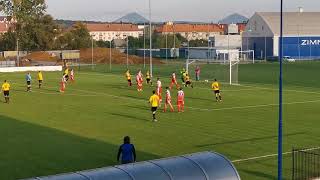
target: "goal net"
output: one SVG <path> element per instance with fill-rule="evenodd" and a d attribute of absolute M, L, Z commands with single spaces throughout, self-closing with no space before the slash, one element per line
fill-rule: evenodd
<path fill-rule="evenodd" d="M 185 68 L 191 75 L 195 77 L 195 71 L 199 66 L 201 70 L 201 81 L 211 81 L 215 79 L 222 82 L 232 85 L 236 85 L 240 84 L 239 81 L 239 73 L 241 65 L 250 64 L 254 64 L 254 51 L 250 50 L 249 51 L 229 50 L 220 50 L 215 57 L 208 59 L 187 59 L 185 63 Z"/>

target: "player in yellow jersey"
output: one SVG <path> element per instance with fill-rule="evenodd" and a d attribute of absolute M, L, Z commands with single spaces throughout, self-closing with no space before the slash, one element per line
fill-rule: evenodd
<path fill-rule="evenodd" d="M 70 80 L 69 79 L 69 69 L 67 66 L 66 68 L 63 75 L 64 76 L 66 81 Z"/>
<path fill-rule="evenodd" d="M 212 88 L 215 94 L 216 100 L 217 102 L 222 101 L 222 97 L 220 91 L 220 87 L 219 82 L 215 79 L 213 83 L 212 84 Z"/>
<path fill-rule="evenodd" d="M 160 102 L 159 96 L 157 95 L 155 90 L 153 90 L 153 95 L 149 98 L 149 102 L 151 106 L 151 109 L 153 117 L 153 121 L 156 122 L 157 122 L 156 117 L 156 112 L 159 105 L 159 100 Z"/>
<path fill-rule="evenodd" d="M 132 84 L 131 75 L 129 70 L 128 68 L 125 74 L 125 76 L 128 82 L 128 86 L 132 86 Z"/>
<path fill-rule="evenodd" d="M 39 84 L 39 90 L 41 88 L 43 80 L 43 75 L 41 71 L 39 71 L 37 75 L 37 77 Z"/>
<path fill-rule="evenodd" d="M 9 97 L 10 85 L 5 79 L 4 82 L 2 85 L 2 92 L 4 93 L 5 103 L 9 103 Z"/>
<path fill-rule="evenodd" d="M 193 85 L 191 80 L 189 74 L 186 74 L 185 77 L 185 87 L 187 87 L 191 86 L 193 89 Z"/>
<path fill-rule="evenodd" d="M 146 83 L 150 85 L 152 85 L 151 76 L 149 70 L 146 72 Z"/>

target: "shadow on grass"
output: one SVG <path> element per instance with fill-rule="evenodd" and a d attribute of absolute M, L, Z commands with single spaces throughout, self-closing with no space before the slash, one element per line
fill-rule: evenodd
<path fill-rule="evenodd" d="M 238 143 L 247 142 L 255 141 L 266 140 L 278 138 L 278 136 L 274 135 L 276 136 L 267 136 L 252 138 L 236 140 L 231 141 L 227 141 L 219 143 L 205 144 L 195 146 L 201 148 L 204 147 L 218 145 L 222 145 Z M 294 133 L 285 134 L 282 136 L 287 137 L 299 135 L 307 134 L 307 132 L 298 132 Z"/>
<path fill-rule="evenodd" d="M 21 121 L 0 115 L 0 138 L 1 142 L 0 155 L 0 170 L 1 168 L 0 179 L 7 180 L 49 175 L 54 174 L 89 169 L 113 165 L 117 164 L 116 159 L 116 154 L 119 146 L 111 144 L 93 139 L 78 136 L 54 129 L 33 124 Z M 145 160 L 159 158 L 159 156 L 139 151 L 137 153 L 138 160 Z M 122 140 L 122 137 L 119 137 L 119 144 Z"/>
<path fill-rule="evenodd" d="M 150 111 L 151 107 L 147 106 L 148 105 L 144 106 L 135 106 L 127 105 L 124 107 L 127 107 L 131 109 L 141 110 L 146 111 Z"/>
<path fill-rule="evenodd" d="M 138 117 L 133 115 L 124 114 L 122 113 L 123 114 L 117 113 L 110 113 L 111 115 L 116 116 L 124 117 L 124 118 L 136 120 L 145 121 L 143 122 L 148 121 L 150 121 L 150 119 L 143 118 Z M 151 111 L 150 114 L 150 118 L 153 117 L 151 115 Z"/>
<path fill-rule="evenodd" d="M 241 172 L 249 174 L 252 176 L 254 176 L 257 178 L 255 179 L 260 179 L 262 178 L 270 180 L 275 180 L 278 178 L 274 176 L 263 172 L 250 170 L 239 170 L 239 172 Z"/>
<path fill-rule="evenodd" d="M 193 97 L 188 97 L 188 99 L 197 100 L 206 101 L 211 102 L 215 102 L 215 97 L 212 96 L 212 98 L 205 98 L 207 99 L 203 98 Z"/>

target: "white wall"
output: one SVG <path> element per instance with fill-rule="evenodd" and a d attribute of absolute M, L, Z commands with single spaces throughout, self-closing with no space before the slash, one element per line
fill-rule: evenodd
<path fill-rule="evenodd" d="M 109 31 L 93 31 L 89 33 L 91 34 L 89 35 L 93 36 L 93 39 L 97 41 L 101 40 L 106 41 L 111 41 L 115 39 L 124 39 L 128 36 L 138 38 L 138 37 L 143 35 L 143 31 Z"/>
<path fill-rule="evenodd" d="M 241 35 L 229 35 L 229 38 L 228 35 L 218 35 L 213 38 L 214 40 L 214 46 L 217 47 L 228 47 L 229 44 L 229 47 L 236 47 L 240 48 L 241 47 L 242 39 Z"/>
<path fill-rule="evenodd" d="M 62 71 L 62 66 L 32 66 L 28 67 L 12 67 L 0 68 L 0 72 L 20 72 L 37 71 Z"/>

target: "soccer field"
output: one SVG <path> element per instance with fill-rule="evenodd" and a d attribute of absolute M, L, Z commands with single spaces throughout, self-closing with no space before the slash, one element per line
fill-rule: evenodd
<path fill-rule="evenodd" d="M 243 180 L 264 180 L 277 179 L 277 156 L 273 155 L 277 152 L 278 100 L 277 80 L 278 64 L 269 64 L 260 63 L 239 65 L 239 86 L 221 85 L 223 102 L 219 103 L 215 102 L 209 83 L 195 83 L 195 89 L 185 88 L 186 104 L 186 113 L 163 113 L 158 111 L 158 123 L 151 122 L 152 116 L 147 101 L 154 87 L 144 86 L 144 92 L 137 92 L 135 87 L 129 88 L 124 77 L 125 69 L 115 66 L 112 73 L 108 72 L 105 67 L 96 67 L 94 71 L 86 68 L 76 72 L 76 82 L 68 85 L 64 95 L 58 92 L 61 73 L 44 73 L 45 82 L 42 89 L 37 89 L 36 81 L 33 81 L 33 91 L 29 93 L 25 92 L 24 73 L 0 74 L 1 80 L 7 79 L 12 87 L 10 104 L 0 103 L 0 138 L 1 142 L 0 155 L 0 179 L 14 179 L 41 176 L 113 165 L 117 164 L 116 157 L 118 146 L 125 135 L 129 135 L 136 146 L 138 161 L 160 158 L 202 151 L 215 151 L 224 155 L 233 161 Z M 284 64 L 284 152 L 290 152 L 293 147 L 310 147 L 319 146 L 320 134 L 319 128 L 320 124 L 319 119 L 320 91 L 319 76 L 320 62 Z M 164 85 L 168 85 L 170 78 L 170 74 L 175 68 L 170 65 L 155 65 L 155 76 L 161 76 Z M 211 78 L 219 75 L 213 73 L 220 69 L 214 65 L 203 65 L 202 70 L 204 78 Z M 291 179 L 291 154 L 287 153 L 284 157 L 284 171 L 285 179 Z M 175 102 L 176 90 L 172 90 L 172 94 Z M 220 75 L 219 79 L 227 80 Z M 36 72 L 32 77 L 36 79 Z"/>

